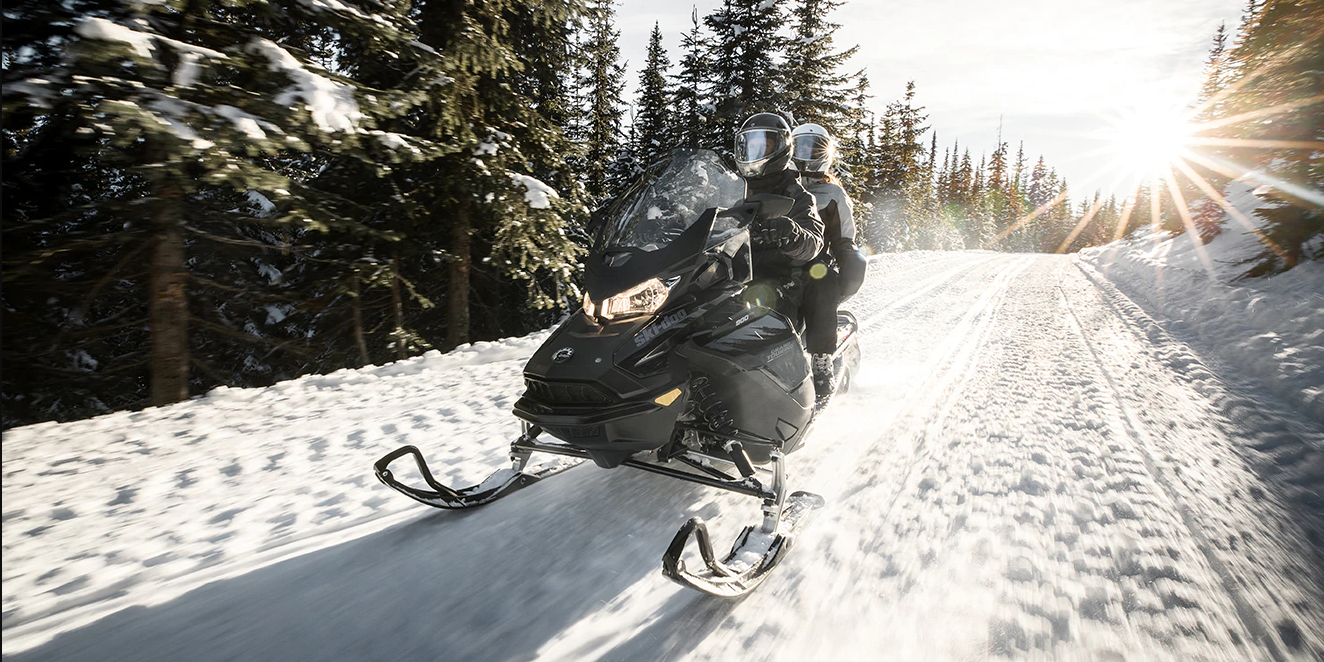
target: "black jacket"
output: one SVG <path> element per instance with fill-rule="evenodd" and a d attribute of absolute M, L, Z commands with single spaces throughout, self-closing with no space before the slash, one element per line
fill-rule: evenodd
<path fill-rule="evenodd" d="M 788 169 L 760 178 L 746 178 L 746 196 L 762 193 L 774 194 L 791 198 L 793 202 L 792 210 L 786 214 L 801 229 L 788 244 L 774 249 L 754 248 L 753 257 L 754 277 L 791 277 L 796 269 L 817 257 L 824 247 L 824 225 L 818 213 L 815 198 L 801 184 L 797 170 Z M 756 225 L 764 219 L 757 219 Z"/>

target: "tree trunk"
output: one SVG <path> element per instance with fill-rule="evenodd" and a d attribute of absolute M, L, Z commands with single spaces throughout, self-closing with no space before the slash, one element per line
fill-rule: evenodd
<path fill-rule="evenodd" d="M 361 366 L 365 366 L 370 363 L 370 359 L 363 331 L 360 283 L 356 274 L 352 281 L 352 293 L 353 297 L 352 302 L 353 324 L 354 337 L 359 351 L 361 362 Z"/>
<path fill-rule="evenodd" d="M 403 303 L 400 291 L 400 282 L 399 259 L 397 254 L 392 259 L 392 273 L 391 290 L 395 324 L 394 343 L 398 359 L 408 358 L 407 349 L 405 345 L 405 336 L 403 322 Z"/>
<path fill-rule="evenodd" d="M 188 313 L 185 289 L 184 248 L 182 221 L 182 191 L 168 183 L 157 188 L 161 203 L 155 222 L 155 242 L 150 268 L 150 280 L 151 378 L 151 404 L 159 406 L 187 399 L 190 360 L 188 346 Z"/>
<path fill-rule="evenodd" d="M 450 262 L 448 285 L 448 321 L 447 342 L 450 349 L 470 341 L 470 260 L 472 223 L 468 203 L 463 201 L 457 208 L 454 220 L 452 240 L 452 258 Z"/>

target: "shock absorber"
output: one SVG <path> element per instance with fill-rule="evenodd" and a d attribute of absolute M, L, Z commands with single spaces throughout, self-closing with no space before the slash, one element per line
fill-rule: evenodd
<path fill-rule="evenodd" d="M 694 396 L 693 401 L 697 408 L 699 414 L 711 430 L 722 434 L 729 434 L 735 429 L 728 409 L 720 398 L 708 377 L 700 375 L 691 381 L 691 391 Z"/>
<path fill-rule="evenodd" d="M 749 458 L 740 442 L 732 438 L 736 430 L 728 409 L 721 399 L 711 381 L 705 376 L 699 376 L 692 380 L 691 389 L 698 412 L 709 428 L 719 435 L 721 448 L 728 454 L 742 476 L 747 478 L 752 477 L 755 473 Z"/>

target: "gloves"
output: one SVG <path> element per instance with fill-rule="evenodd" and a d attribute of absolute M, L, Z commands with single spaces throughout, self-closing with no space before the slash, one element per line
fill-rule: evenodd
<path fill-rule="evenodd" d="M 784 216 L 780 216 L 758 220 L 751 231 L 751 240 L 756 248 L 781 248 L 791 244 L 802 230 L 799 225 L 789 218 Z"/>

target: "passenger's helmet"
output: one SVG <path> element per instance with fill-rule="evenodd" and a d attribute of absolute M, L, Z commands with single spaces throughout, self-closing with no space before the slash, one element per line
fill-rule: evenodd
<path fill-rule="evenodd" d="M 734 154 L 738 170 L 742 176 L 749 178 L 759 178 L 786 169 L 790 156 L 790 128 L 784 119 L 774 113 L 758 113 L 747 119 L 736 134 Z"/>
<path fill-rule="evenodd" d="M 817 124 L 807 123 L 797 126 L 792 133 L 792 158 L 798 170 L 804 173 L 826 173 L 831 167 L 836 151 L 836 142 L 825 128 Z"/>

